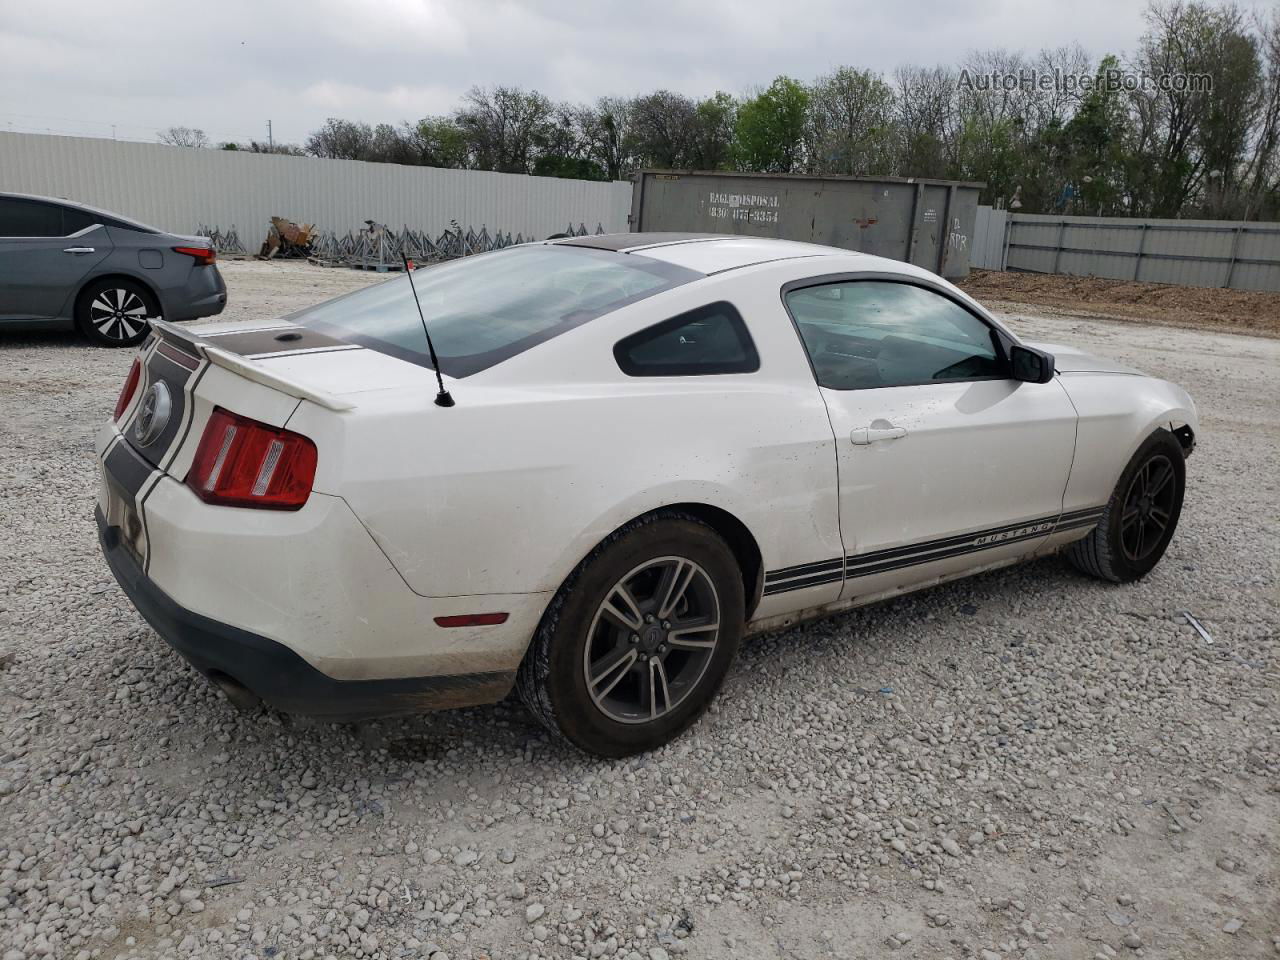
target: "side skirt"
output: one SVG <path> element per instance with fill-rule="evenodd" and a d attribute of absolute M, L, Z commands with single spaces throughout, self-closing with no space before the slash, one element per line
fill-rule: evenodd
<path fill-rule="evenodd" d="M 978 574 L 1019 564 L 1057 552 L 1062 546 L 1088 533 L 1087 529 L 1061 532 L 1053 536 L 1057 543 L 1049 549 L 1041 548 L 1034 553 L 977 566 L 961 571 L 873 594 L 846 599 L 749 622 L 744 630 L 744 636 L 763 634 L 838 615 L 847 611 Z"/>

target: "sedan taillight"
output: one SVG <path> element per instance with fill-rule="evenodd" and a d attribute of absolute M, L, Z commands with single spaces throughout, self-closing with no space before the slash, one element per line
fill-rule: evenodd
<path fill-rule="evenodd" d="M 113 419 L 118 422 L 124 412 L 128 407 L 136 392 L 139 384 L 141 373 L 140 359 L 135 357 L 132 364 L 116 404 Z"/>
<path fill-rule="evenodd" d="M 211 504 L 282 510 L 298 510 L 305 504 L 312 489 L 317 461 L 317 450 L 313 441 L 302 435 L 216 408 L 206 426 L 185 482 L 204 501 Z"/>
<path fill-rule="evenodd" d="M 186 246 L 178 246 L 172 248 L 175 252 L 189 256 L 196 260 L 197 265 L 213 265 L 216 261 L 216 250 L 211 248 Z"/>

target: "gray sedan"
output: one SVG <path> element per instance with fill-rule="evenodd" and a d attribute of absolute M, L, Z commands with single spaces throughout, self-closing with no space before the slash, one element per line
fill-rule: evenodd
<path fill-rule="evenodd" d="M 144 339 L 151 319 L 175 321 L 196 319 L 220 313 L 226 304 L 226 286 L 216 266 L 216 254 L 208 238 L 174 235 L 123 217 L 70 201 L 0 192 L 0 326 L 34 324 L 76 328 L 92 342 L 106 346 L 132 346 Z"/>

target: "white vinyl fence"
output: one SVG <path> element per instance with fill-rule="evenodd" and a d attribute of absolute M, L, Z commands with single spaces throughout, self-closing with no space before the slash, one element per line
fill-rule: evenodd
<path fill-rule="evenodd" d="M 341 234 L 374 220 L 397 229 L 403 226 L 439 234 L 454 220 L 463 227 L 523 234 L 524 238 L 540 238 L 582 224 L 593 234 L 599 225 L 607 232 L 627 232 L 632 190 L 630 182 L 606 183 L 483 172 L 176 147 L 100 139 L 0 132 L 0 191 L 63 197 L 107 209 L 170 231 L 191 233 L 201 224 L 226 230 L 235 226 L 245 247 L 256 252 L 274 214 Z"/>

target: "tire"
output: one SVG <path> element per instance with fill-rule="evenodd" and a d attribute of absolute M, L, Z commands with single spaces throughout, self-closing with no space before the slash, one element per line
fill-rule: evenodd
<path fill-rule="evenodd" d="M 149 329 L 149 320 L 159 318 L 160 310 L 155 298 L 149 290 L 135 281 L 109 278 L 91 283 L 80 293 L 76 308 L 76 324 L 83 336 L 96 345 L 111 347 L 130 347 L 142 342 Z"/>
<path fill-rule="evenodd" d="M 1128 583 L 1140 579 L 1157 565 L 1172 538 L 1180 516 L 1185 486 L 1185 467 L 1183 449 L 1172 433 L 1161 428 L 1151 435 L 1139 448 L 1123 472 L 1097 526 L 1085 537 L 1069 545 L 1065 554 L 1075 567 L 1088 575 L 1115 583 Z"/>
<path fill-rule="evenodd" d="M 621 757 L 653 749 L 672 740 L 699 719 L 721 686 L 740 644 L 745 618 L 744 584 L 738 562 L 724 540 L 708 525 L 688 515 L 666 511 L 635 520 L 609 536 L 574 570 L 550 603 L 520 669 L 516 685 L 525 704 L 546 728 L 583 751 L 605 757 Z M 673 606 L 668 599 L 672 581 L 683 585 Z M 630 613 L 614 614 L 630 606 Z"/>

